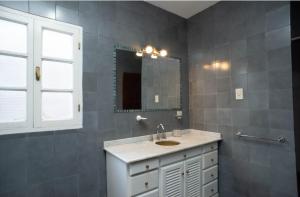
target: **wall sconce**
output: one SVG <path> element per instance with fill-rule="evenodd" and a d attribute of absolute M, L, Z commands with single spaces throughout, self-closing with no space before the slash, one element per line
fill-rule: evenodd
<path fill-rule="evenodd" d="M 155 48 L 149 45 L 148 45 L 143 49 L 141 49 L 136 52 L 136 54 L 138 57 L 142 57 L 145 53 L 146 54 L 150 55 L 151 58 L 156 59 L 158 58 L 158 56 L 162 57 L 166 57 L 168 53 L 167 52 L 165 49 L 163 49 L 159 51 Z"/>

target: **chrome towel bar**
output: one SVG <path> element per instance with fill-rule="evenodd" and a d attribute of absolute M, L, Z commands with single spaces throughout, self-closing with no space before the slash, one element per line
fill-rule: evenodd
<path fill-rule="evenodd" d="M 260 141 L 267 142 L 274 142 L 283 144 L 288 142 L 287 138 L 283 137 L 279 137 L 276 139 L 266 138 L 254 136 L 243 134 L 241 132 L 237 132 L 236 135 L 237 136 L 243 138 L 247 138 Z"/>

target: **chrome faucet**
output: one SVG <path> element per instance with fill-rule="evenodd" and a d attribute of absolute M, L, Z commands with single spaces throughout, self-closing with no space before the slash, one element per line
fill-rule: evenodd
<path fill-rule="evenodd" d="M 157 140 L 160 140 L 162 137 L 162 139 L 166 139 L 165 129 L 163 124 L 161 123 L 157 125 L 156 136 Z M 159 131 L 161 127 L 162 132 L 159 132 Z"/>

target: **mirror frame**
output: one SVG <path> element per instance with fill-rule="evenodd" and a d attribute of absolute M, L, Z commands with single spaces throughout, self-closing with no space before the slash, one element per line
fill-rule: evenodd
<path fill-rule="evenodd" d="M 113 103 L 114 112 L 116 113 L 133 112 L 146 112 L 165 111 L 171 111 L 182 110 L 182 62 L 181 58 L 169 56 L 167 57 L 177 59 L 179 60 L 180 72 L 180 77 L 179 75 L 180 81 L 180 95 L 179 93 L 180 99 L 179 106 L 178 108 L 162 109 L 127 109 L 129 110 L 119 109 L 117 107 L 117 82 L 116 84 L 117 76 L 116 78 L 117 67 L 116 62 L 117 64 L 117 51 L 115 50 L 125 50 L 133 52 L 139 51 L 137 49 L 120 45 L 116 45 L 114 46 L 113 59 L 114 59 L 113 64 Z"/>

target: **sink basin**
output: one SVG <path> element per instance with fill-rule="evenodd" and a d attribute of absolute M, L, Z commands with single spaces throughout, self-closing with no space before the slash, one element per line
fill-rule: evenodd
<path fill-rule="evenodd" d="M 180 142 L 169 140 L 162 140 L 164 141 L 159 141 L 155 142 L 155 144 L 163 146 L 173 146 L 181 144 L 180 143 Z"/>

